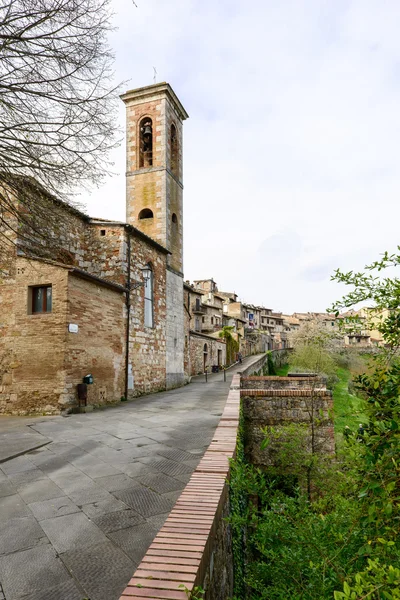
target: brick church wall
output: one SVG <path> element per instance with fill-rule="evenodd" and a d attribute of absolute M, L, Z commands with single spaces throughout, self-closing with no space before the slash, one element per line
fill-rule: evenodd
<path fill-rule="evenodd" d="M 16 414 L 57 412 L 59 399 L 64 389 L 64 356 L 66 337 L 67 291 L 68 270 L 41 262 L 19 258 L 16 261 L 16 275 L 13 283 L 1 286 L 1 306 L 0 325 L 2 332 L 0 343 L 0 358 L 5 356 L 0 391 L 0 412 Z M 52 283 L 53 305 L 53 312 L 41 314 L 28 314 L 28 287 L 34 285 L 44 285 Z"/>
<path fill-rule="evenodd" d="M 83 377 L 88 374 L 93 374 L 94 383 L 88 386 L 88 404 L 100 405 L 119 401 L 124 394 L 125 352 L 125 296 L 123 292 L 70 274 L 68 282 L 68 310 L 67 319 L 69 323 L 78 325 L 78 333 L 67 332 L 65 350 L 65 387 L 60 399 L 60 406 L 77 405 L 77 384 L 82 382 Z"/>

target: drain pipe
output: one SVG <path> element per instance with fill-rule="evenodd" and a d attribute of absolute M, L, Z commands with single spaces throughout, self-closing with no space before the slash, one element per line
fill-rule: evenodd
<path fill-rule="evenodd" d="M 127 241 L 127 259 L 128 267 L 127 280 L 126 289 L 127 287 L 126 296 L 126 310 L 127 314 L 126 335 L 125 360 L 125 400 L 128 400 L 128 394 L 129 352 L 130 328 L 130 308 L 131 280 L 131 237 L 129 231 L 127 233 L 128 238 Z"/>

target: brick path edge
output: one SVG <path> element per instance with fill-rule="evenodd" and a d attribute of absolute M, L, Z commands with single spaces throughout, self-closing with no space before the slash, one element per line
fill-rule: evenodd
<path fill-rule="evenodd" d="M 220 421 L 216 429 L 211 443 L 161 529 L 156 536 L 123 593 L 120 600 L 188 600 L 187 591 L 191 592 L 195 586 L 202 583 L 209 563 L 217 528 L 227 496 L 228 490 L 226 482 L 229 472 L 229 460 L 235 456 L 240 406 L 240 374 L 235 374 Z"/>

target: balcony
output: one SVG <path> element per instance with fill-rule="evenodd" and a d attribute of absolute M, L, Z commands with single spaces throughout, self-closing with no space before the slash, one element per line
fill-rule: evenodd
<path fill-rule="evenodd" d="M 196 314 L 206 315 L 206 308 L 201 305 L 202 304 L 197 303 L 193 303 L 191 308 L 193 313 Z"/>

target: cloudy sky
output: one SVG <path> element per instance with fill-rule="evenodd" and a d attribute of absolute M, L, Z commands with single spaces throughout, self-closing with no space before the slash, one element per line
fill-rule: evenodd
<path fill-rule="evenodd" d="M 394 250 L 400 241 L 400 35 L 400 2 L 396 0 L 240 0 L 135 0 L 113 0 L 117 30 L 110 39 L 116 54 L 116 78 L 128 81 L 127 89 L 153 83 L 153 65 L 158 69 L 158 81 L 169 81 L 191 117 L 184 125 L 184 225 L 185 279 L 213 278 L 223 290 L 235 291 L 242 299 L 287 312 L 325 309 L 343 290 L 329 278 L 335 268 L 360 269 L 386 249 Z M 114 154 L 116 176 L 86 199 L 89 214 L 125 220 L 124 146 Z M 120 123 L 124 124 L 124 109 L 121 102 Z"/>

